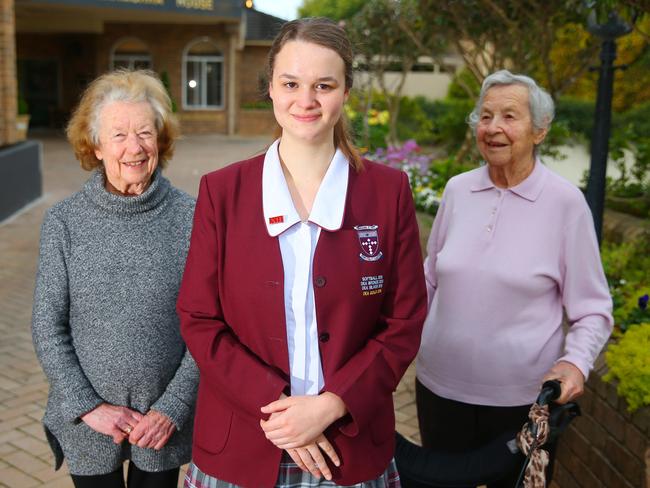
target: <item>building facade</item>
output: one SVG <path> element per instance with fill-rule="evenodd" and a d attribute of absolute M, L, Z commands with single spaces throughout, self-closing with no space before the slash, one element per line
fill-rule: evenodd
<path fill-rule="evenodd" d="M 15 0 L 15 42 L 18 90 L 29 107 L 31 127 L 63 127 L 88 83 L 102 73 L 122 67 L 150 69 L 158 73 L 168 87 L 184 132 L 235 134 L 239 132 L 241 106 L 259 100 L 265 59 L 271 40 L 284 21 L 245 7 L 241 0 Z"/>

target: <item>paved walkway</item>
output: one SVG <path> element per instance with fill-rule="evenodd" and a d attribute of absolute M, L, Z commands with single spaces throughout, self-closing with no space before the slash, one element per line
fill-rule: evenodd
<path fill-rule="evenodd" d="M 43 159 L 44 197 L 18 215 L 0 224 L 0 487 L 21 488 L 38 487 L 69 488 L 73 486 L 65 468 L 55 472 L 52 467 L 52 455 L 46 442 L 40 422 L 47 395 L 47 383 L 33 352 L 30 329 L 32 299 L 38 252 L 39 229 L 45 210 L 53 204 L 78 190 L 87 177 L 87 173 L 79 168 L 67 143 L 60 137 L 42 137 Z M 238 138 L 227 138 L 219 136 L 191 136 L 179 142 L 175 158 L 170 163 L 166 173 L 174 185 L 196 196 L 200 175 L 230 162 L 249 157 L 261 151 L 269 141 L 264 139 Z M 397 429 L 413 439 L 418 440 L 413 388 L 414 374 L 411 367 L 395 394 Z"/>

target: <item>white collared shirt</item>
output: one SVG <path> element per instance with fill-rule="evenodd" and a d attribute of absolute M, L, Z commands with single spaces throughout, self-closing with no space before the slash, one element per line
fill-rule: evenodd
<path fill-rule="evenodd" d="M 348 180 L 349 164 L 347 158 L 337 150 L 320 185 L 307 221 L 302 223 L 294 205 L 282 169 L 278 153 L 279 139 L 271 145 L 265 156 L 262 180 L 264 218 L 269 236 L 278 236 L 284 271 L 284 300 L 292 395 L 317 395 L 324 386 L 319 347 L 312 272 L 314 255 L 321 229 L 336 231 L 342 227 Z"/>

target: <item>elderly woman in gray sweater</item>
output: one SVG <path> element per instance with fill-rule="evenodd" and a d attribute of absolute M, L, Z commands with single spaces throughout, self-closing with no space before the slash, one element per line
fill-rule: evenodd
<path fill-rule="evenodd" d="M 67 128 L 68 138 L 83 169 L 94 171 L 81 190 L 48 210 L 43 224 L 32 324 L 34 347 L 51 385 L 43 423 L 59 469 L 65 456 L 75 487 L 124 487 L 123 461 L 130 460 L 127 481 L 129 488 L 169 488 L 177 486 L 179 467 L 190 460 L 192 422 L 198 371 L 180 336 L 175 304 L 187 251 L 195 199 L 173 187 L 160 171 L 171 157 L 178 130 L 165 89 L 152 72 L 120 71 L 99 76 L 87 89 Z"/>

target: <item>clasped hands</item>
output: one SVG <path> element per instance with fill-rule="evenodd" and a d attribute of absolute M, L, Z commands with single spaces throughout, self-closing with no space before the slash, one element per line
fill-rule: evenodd
<path fill-rule="evenodd" d="M 260 424 L 267 438 L 278 448 L 286 450 L 295 463 L 304 471 L 309 472 L 317 478 L 324 477 L 328 480 L 332 479 L 331 472 L 323 454 L 327 456 L 335 466 L 340 466 L 340 459 L 329 441 L 323 433 L 330 424 L 342 417 L 347 413 L 345 405 L 341 398 L 330 392 L 325 392 L 319 395 L 309 396 L 294 396 L 288 397 L 282 393 L 280 399 L 261 408 L 262 413 L 270 415 L 268 420 L 261 420 Z"/>
<path fill-rule="evenodd" d="M 167 442 L 176 429 L 172 421 L 165 415 L 155 410 L 150 410 L 144 415 L 136 411 L 123 406 L 112 405 L 104 402 L 79 418 L 95 431 L 112 437 L 114 443 L 119 444 L 128 439 L 130 444 L 143 448 L 150 448 L 159 451 Z"/>

